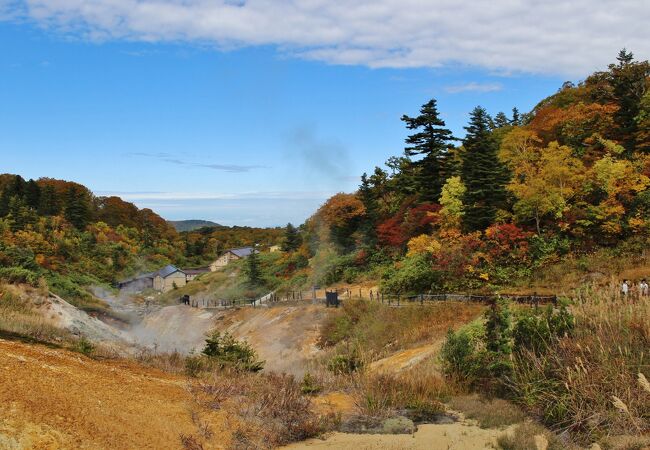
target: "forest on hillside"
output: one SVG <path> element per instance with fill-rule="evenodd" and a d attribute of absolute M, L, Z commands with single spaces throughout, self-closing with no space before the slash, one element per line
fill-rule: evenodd
<path fill-rule="evenodd" d="M 179 233 L 166 221 L 150 209 L 142 209 L 115 196 L 97 198 L 87 187 L 74 182 L 45 178 L 25 180 L 20 175 L 2 174 L 0 178 L 0 278 L 10 282 L 45 283 L 52 291 L 81 306 L 94 303 L 87 286 L 102 284 L 109 285 L 121 278 L 146 271 L 155 270 L 170 263 L 185 267 L 199 266 L 213 260 L 219 253 L 230 247 L 257 244 L 268 246 L 279 242 L 282 231 L 277 229 L 217 226 Z"/>
<path fill-rule="evenodd" d="M 587 255 L 604 248 L 623 254 L 642 254 L 650 243 L 650 62 L 635 60 L 632 53 L 622 50 L 614 63 L 577 84 L 565 82 L 555 94 L 542 100 L 531 112 L 522 114 L 515 108 L 509 116 L 501 111 L 493 116 L 479 105 L 470 113 L 464 138 L 454 137 L 441 118 L 435 98 L 423 104 L 418 115 L 401 117 L 408 133 L 404 152 L 364 175 L 357 193 L 340 193 L 330 198 L 301 228 L 303 244 L 294 254 L 296 272 L 316 284 L 359 281 L 367 277 L 381 279 L 381 289 L 392 292 L 418 292 L 463 289 L 486 290 L 528 278 L 538 268 L 554 264 L 568 255 Z"/>

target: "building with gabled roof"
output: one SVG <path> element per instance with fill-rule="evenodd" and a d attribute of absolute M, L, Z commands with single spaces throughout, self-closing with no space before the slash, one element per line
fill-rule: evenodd
<path fill-rule="evenodd" d="M 240 248 L 236 248 L 230 249 L 223 253 L 217 260 L 210 264 L 210 270 L 214 272 L 215 271 L 228 265 L 231 261 L 248 258 L 253 252 L 260 253 L 252 247 L 242 247 Z"/>
<path fill-rule="evenodd" d="M 162 292 L 167 292 L 175 288 L 184 286 L 187 282 L 187 277 L 184 271 L 172 265 L 168 265 L 155 272 L 146 273 L 130 279 L 119 282 L 117 287 L 132 292 L 138 292 L 147 289 L 153 289 Z"/>

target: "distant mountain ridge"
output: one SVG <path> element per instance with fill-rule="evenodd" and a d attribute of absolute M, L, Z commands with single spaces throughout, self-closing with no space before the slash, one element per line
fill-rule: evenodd
<path fill-rule="evenodd" d="M 168 221 L 178 232 L 191 231 L 201 228 L 206 227 L 220 227 L 221 225 L 217 223 L 211 221 L 205 220 L 180 220 L 178 221 Z"/>

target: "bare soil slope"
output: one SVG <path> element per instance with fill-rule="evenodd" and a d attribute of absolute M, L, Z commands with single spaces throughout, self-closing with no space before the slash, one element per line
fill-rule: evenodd
<path fill-rule="evenodd" d="M 197 430 L 191 419 L 192 400 L 186 389 L 184 378 L 139 366 L 135 363 L 121 360 L 97 361 L 75 353 L 38 345 L 29 345 L 12 341 L 0 340 L 0 448 L 5 449 L 176 449 L 180 448 L 180 433 L 191 434 Z M 201 418 L 209 420 L 214 430 L 225 430 L 221 417 L 215 413 L 209 414 L 204 412 Z M 226 444 L 229 438 L 226 434 L 219 433 L 221 443 Z"/>
<path fill-rule="evenodd" d="M 324 305 L 305 304 L 275 306 L 267 308 L 245 308 L 224 314 L 222 321 L 218 322 L 217 329 L 229 332 L 238 338 L 246 340 L 258 353 L 261 359 L 266 360 L 265 370 L 270 371 L 290 373 L 297 377 L 302 377 L 308 368 L 310 360 L 318 354 L 319 350 L 316 345 L 319 337 L 319 327 L 330 312 Z"/>

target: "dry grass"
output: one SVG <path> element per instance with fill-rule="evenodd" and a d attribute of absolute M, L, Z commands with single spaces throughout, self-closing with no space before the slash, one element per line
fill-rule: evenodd
<path fill-rule="evenodd" d="M 52 343 L 62 344 L 69 341 L 71 337 L 69 333 L 54 326 L 46 321 L 36 310 L 47 291 L 44 292 L 40 289 L 27 286 L 20 286 L 0 284 L 0 335 L 8 337 Z"/>
<path fill-rule="evenodd" d="M 518 398 L 551 426 L 572 431 L 581 442 L 591 442 L 608 435 L 640 435 L 650 432 L 650 393 L 645 382 L 650 374 L 650 299 L 628 299 L 619 297 L 615 286 L 607 290 L 586 290 L 579 295 L 572 309 L 576 317 L 576 329 L 573 337 L 561 339 L 547 351 L 539 356 L 529 353 L 521 355 L 512 379 L 512 386 Z"/>
<path fill-rule="evenodd" d="M 363 373 L 352 377 L 353 394 L 356 405 L 361 415 L 367 418 L 384 418 L 404 414 L 416 422 L 429 422 L 445 411 L 443 401 L 449 397 L 452 392 L 450 386 L 437 375 L 429 372 L 415 370 L 397 375 Z"/>
<path fill-rule="evenodd" d="M 326 347 L 345 342 L 348 345 L 358 346 L 366 359 L 375 360 L 391 352 L 407 348 L 412 345 L 426 341 L 437 341 L 443 339 L 450 328 L 456 328 L 471 321 L 480 315 L 484 309 L 482 305 L 459 302 L 443 302 L 432 304 L 403 306 L 398 308 L 358 299 L 351 299 L 344 302 L 343 308 L 324 323 L 321 329 L 320 346 Z"/>
<path fill-rule="evenodd" d="M 559 450 L 570 450 L 578 448 L 569 443 L 564 441 L 540 425 L 533 423 L 525 423 L 518 425 L 513 431 L 504 433 L 497 440 L 498 448 L 502 450 L 529 450 L 536 449 Z"/>
<path fill-rule="evenodd" d="M 337 425 L 336 417 L 321 417 L 313 414 L 310 398 L 301 392 L 301 385 L 288 375 L 266 374 L 250 374 L 219 372 L 207 379 L 197 380 L 191 383 L 190 390 L 198 404 L 209 409 L 228 411 L 233 431 L 233 448 L 257 448 L 261 449 L 272 448 L 295 441 L 307 439 L 330 429 Z"/>
<path fill-rule="evenodd" d="M 477 395 L 454 397 L 448 403 L 451 408 L 462 413 L 467 418 L 477 421 L 481 428 L 499 428 L 523 422 L 526 418 L 524 412 L 517 406 L 503 399 L 488 399 L 482 398 Z"/>

